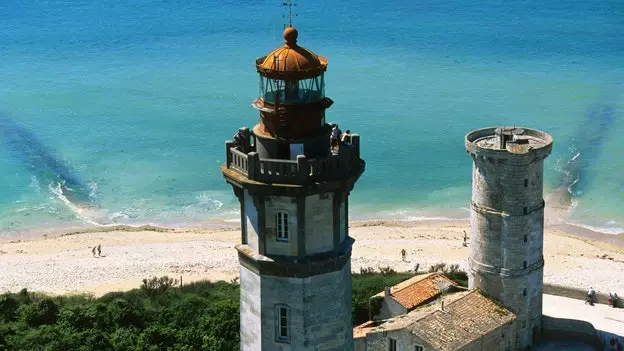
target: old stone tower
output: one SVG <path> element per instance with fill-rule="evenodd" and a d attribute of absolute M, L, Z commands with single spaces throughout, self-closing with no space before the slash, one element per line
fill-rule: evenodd
<path fill-rule="evenodd" d="M 469 289 L 478 288 L 498 300 L 517 315 L 517 338 L 514 349 L 524 349 L 532 345 L 534 340 L 540 336 L 542 312 L 543 269 L 544 264 L 543 251 L 544 202 L 543 197 L 543 161 L 551 153 L 552 137 L 548 134 L 534 129 L 501 127 L 480 129 L 468 133 L 465 139 L 465 147 L 473 159 L 473 180 L 471 210 L 471 230 L 469 265 Z"/>
<path fill-rule="evenodd" d="M 348 234 L 348 195 L 364 170 L 365 163 L 359 156 L 359 135 L 352 134 L 339 141 L 330 139 L 332 126 L 325 122 L 325 111 L 334 102 L 325 96 L 324 75 L 328 60 L 298 45 L 296 28 L 289 27 L 284 31 L 285 45 L 256 60 L 256 67 L 260 77 L 260 96 L 251 104 L 260 112 L 260 122 L 252 129 L 240 128 L 232 141 L 226 142 L 226 163 L 222 167 L 223 176 L 232 186 L 240 202 L 241 222 L 241 244 L 237 246 L 240 265 L 241 350 L 353 350 L 351 313 L 351 277 L 350 260 L 353 241 Z"/>

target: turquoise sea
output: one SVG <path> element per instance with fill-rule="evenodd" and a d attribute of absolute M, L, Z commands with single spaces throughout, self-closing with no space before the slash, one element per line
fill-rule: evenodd
<path fill-rule="evenodd" d="M 0 11 L 0 137 L 0 235 L 41 234 L 63 228 L 113 223 L 182 226 L 222 224 L 238 220 L 238 205 L 230 187 L 223 181 L 219 167 L 224 161 L 224 142 L 241 126 L 254 126 L 260 117 L 250 104 L 259 91 L 254 61 L 281 44 L 285 10 L 280 1 L 178 0 L 1 0 Z M 569 221 L 614 233 L 624 230 L 624 3 L 619 0 L 432 1 L 300 0 L 293 22 L 299 30 L 299 44 L 329 58 L 326 93 L 335 101 L 326 118 L 360 134 L 367 168 L 351 197 L 351 213 L 355 219 L 384 218 L 411 220 L 426 218 L 468 218 L 472 161 L 464 152 L 463 137 L 469 130 L 495 125 L 523 125 L 548 131 L 556 138 L 553 153 L 546 161 L 545 176 L 548 190 L 560 185 L 564 172 L 573 172 L 575 208 Z M 95 206 L 81 210 L 58 192 L 58 182 L 85 185 L 83 190 Z M 575 155 L 577 164 L 571 171 L 568 166 Z"/>

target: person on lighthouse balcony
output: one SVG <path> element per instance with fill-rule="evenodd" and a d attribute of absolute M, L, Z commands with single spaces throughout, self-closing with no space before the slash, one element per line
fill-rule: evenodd
<path fill-rule="evenodd" d="M 331 145 L 332 149 L 338 147 L 339 142 L 341 138 L 342 133 L 340 129 L 339 128 L 338 124 L 333 124 L 331 135 L 330 140 L 331 138 Z"/>

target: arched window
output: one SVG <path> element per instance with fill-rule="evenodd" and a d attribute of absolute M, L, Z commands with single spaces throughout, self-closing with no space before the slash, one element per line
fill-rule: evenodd
<path fill-rule="evenodd" d="M 280 241 L 289 241 L 289 231 L 288 214 L 285 212 L 277 212 L 275 215 L 276 240 Z"/>
<path fill-rule="evenodd" d="M 283 305 L 279 304 L 281 305 L 276 305 L 275 311 L 276 315 L 276 340 L 282 342 L 288 342 L 290 333 L 289 326 L 290 314 L 289 308 L 287 305 Z"/>

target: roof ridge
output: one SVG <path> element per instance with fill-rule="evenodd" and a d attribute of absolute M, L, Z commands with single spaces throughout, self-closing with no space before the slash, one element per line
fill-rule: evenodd
<path fill-rule="evenodd" d="M 478 290 L 476 290 L 472 289 L 474 290 L 469 290 L 466 294 L 448 303 L 448 305 L 451 305 L 465 298 L 466 297 L 471 295 L 476 292 L 478 293 Z M 461 293 L 460 291 L 459 293 Z"/>

